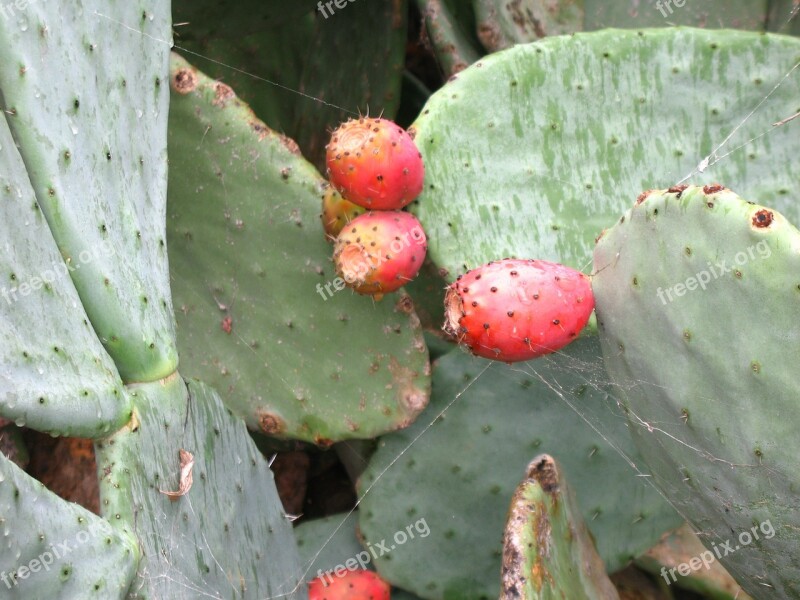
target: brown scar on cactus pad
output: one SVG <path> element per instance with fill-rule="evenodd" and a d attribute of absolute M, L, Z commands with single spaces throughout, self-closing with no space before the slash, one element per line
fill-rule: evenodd
<path fill-rule="evenodd" d="M 548 455 L 541 455 L 538 460 L 531 464 L 527 473 L 528 478 L 536 480 L 541 486 L 544 491 L 548 493 L 553 493 L 559 491 L 559 475 L 557 467 L 552 458 Z"/>
<path fill-rule="evenodd" d="M 405 314 L 411 314 L 414 310 L 414 303 L 412 298 L 408 295 L 402 295 L 395 305 L 396 310 Z"/>
<path fill-rule="evenodd" d="M 172 79 L 172 87 L 177 93 L 185 95 L 194 91 L 197 85 L 197 76 L 193 70 L 189 68 L 179 68 L 176 72 Z"/>
<path fill-rule="evenodd" d="M 707 195 L 717 193 L 726 189 L 724 185 L 718 184 L 713 184 L 711 185 L 705 185 L 703 188 L 703 192 Z"/>
<path fill-rule="evenodd" d="M 646 199 L 654 190 L 650 189 L 652 190 L 647 190 L 643 192 L 637 197 L 636 201 L 636 205 L 638 205 L 645 201 Z"/>
<path fill-rule="evenodd" d="M 235 97 L 235 94 L 232 88 L 220 82 L 216 82 L 214 85 L 215 96 L 211 104 L 220 108 L 224 108 L 228 100 Z"/>
<path fill-rule="evenodd" d="M 259 412 L 257 416 L 260 428 L 265 434 L 272 435 L 280 435 L 284 433 L 286 429 L 286 424 L 280 417 L 272 413 L 266 412 Z"/>
<path fill-rule="evenodd" d="M 676 185 L 678 186 L 673 186 L 669 188 L 668 188 L 667 192 L 669 193 L 673 193 L 677 194 L 677 198 L 680 198 L 684 190 L 685 191 L 689 186 L 687 185 Z"/>
<path fill-rule="evenodd" d="M 763 209 L 756 212 L 752 218 L 752 223 L 753 227 L 758 228 L 767 228 L 772 224 L 774 217 L 772 212 L 765 209 Z"/>

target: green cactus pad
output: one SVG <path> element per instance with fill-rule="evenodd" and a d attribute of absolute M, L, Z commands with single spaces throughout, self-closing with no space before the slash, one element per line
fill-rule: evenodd
<path fill-rule="evenodd" d="M 680 25 L 708 28 L 730 28 L 763 31 L 767 21 L 768 5 L 773 4 L 775 0 L 705 0 L 701 2 L 666 0 L 648 0 L 634 5 L 630 3 L 604 0 L 584 0 L 586 30 L 593 30 L 613 27 L 630 28 L 661 27 Z"/>
<path fill-rule="evenodd" d="M 0 597 L 6 600 L 48 600 L 58 598 L 73 598 L 107 600 L 125 598 L 136 571 L 138 549 L 134 539 L 122 532 L 115 532 L 107 522 L 79 506 L 63 501 L 0 454 L 0 529 L 3 535 L 0 544 Z"/>
<path fill-rule="evenodd" d="M 584 0 L 531 0 L 512 2 L 505 0 L 473 0 L 476 17 L 477 32 L 482 44 L 490 53 L 510 47 L 516 44 L 535 41 L 548 36 L 572 33 L 583 29 L 584 15 Z"/>
<path fill-rule="evenodd" d="M 526 472 L 526 477 L 513 494 L 503 541 L 502 598 L 522 598 L 532 600 L 613 600 L 619 598 L 616 589 L 606 574 L 602 560 L 596 552 L 593 541 L 571 489 L 564 478 L 557 462 L 549 455 L 540 455 L 531 462 Z"/>
<path fill-rule="evenodd" d="M 121 426 L 131 417 L 131 407 L 113 363 L 92 329 L 68 273 L 73 266 L 63 260 L 37 202 L 18 152 L 4 118 L 0 117 L 0 238 L 2 245 L 0 256 L 0 414 L 20 424 L 53 434 L 95 438 L 105 435 Z"/>
<path fill-rule="evenodd" d="M 482 54 L 475 30 L 475 18 L 473 6 L 468 2 L 457 0 L 417 0 L 418 7 L 423 16 L 427 35 L 442 71 L 449 77 L 459 72 L 480 58 Z"/>
<path fill-rule="evenodd" d="M 407 29 L 407 0 L 380 2 L 364 1 L 345 3 L 343 9 L 331 4 L 333 15 L 322 3 L 324 12 L 319 11 L 317 0 L 268 1 L 252 0 L 222 5 L 215 0 L 178 0 L 173 3 L 175 19 L 189 23 L 182 28 L 178 51 L 205 70 L 208 75 L 229 84 L 270 127 L 295 139 L 306 157 L 320 169 L 324 166 L 325 146 L 333 129 L 342 121 L 363 114 L 393 118 L 399 105 Z M 207 62 L 186 51 L 213 59 Z"/>
<path fill-rule="evenodd" d="M 318 576 L 320 571 L 325 572 L 345 563 L 347 559 L 354 558 L 364 550 L 357 538 L 356 529 L 358 518 L 358 513 L 354 512 L 350 514 L 339 514 L 303 522 L 295 528 L 298 549 L 306 580 L 310 580 Z M 374 570 L 371 565 L 371 557 L 368 552 L 362 561 L 367 569 Z M 357 568 L 361 568 L 356 562 Z"/>
<path fill-rule="evenodd" d="M 797 515 L 798 472 L 796 459 L 800 453 L 797 430 L 800 414 L 795 361 L 800 354 L 800 232 L 777 211 L 744 201 L 731 191 L 690 187 L 684 191 L 645 193 L 598 242 L 595 254 L 593 286 L 605 365 L 625 405 L 634 438 L 659 487 L 691 523 L 707 547 L 722 548 L 720 561 L 748 594 L 759 599 L 783 599 L 800 597 L 800 522 Z"/>
<path fill-rule="evenodd" d="M 92 325 L 126 382 L 153 381 L 172 373 L 177 366 L 164 229 L 167 178 L 166 133 L 169 94 L 167 81 L 170 26 L 169 3 L 159 3 L 154 11 L 151 3 L 140 1 L 110 3 L 99 0 L 86 0 L 75 6 L 60 7 L 44 2 L 30 2 L 12 18 L 0 19 L 0 95 L 3 112 L 19 149 L 39 205 L 64 259 L 75 267 L 70 274 Z"/>
<path fill-rule="evenodd" d="M 426 165 L 425 190 L 412 209 L 427 230 L 431 260 L 449 271 L 449 279 L 489 261 L 508 256 L 553 260 L 581 270 L 590 264 L 595 237 L 627 208 L 629 198 L 648 186 L 670 187 L 692 172 L 728 135 L 733 135 L 694 182 L 724 181 L 757 201 L 770 197 L 778 209 L 800 218 L 800 205 L 791 198 L 800 164 L 800 139 L 794 126 L 773 127 L 774 123 L 800 111 L 800 77 L 783 78 L 800 59 L 800 39 L 744 32 L 675 28 L 638 31 L 612 30 L 552 38 L 502 51 L 474 64 L 432 96 L 413 128 Z M 770 97 L 746 120 L 768 93 Z"/>
<path fill-rule="evenodd" d="M 662 533 L 680 525 L 682 520 L 637 471 L 610 444 L 619 449 L 642 469 L 623 417 L 609 400 L 597 337 L 578 339 L 559 353 L 513 367 L 480 359 L 456 350 L 435 362 L 431 407 L 408 429 L 383 437 L 368 468 L 359 481 L 361 531 L 368 543 L 387 539 L 422 517 L 431 529 L 428 537 L 409 541 L 376 560 L 378 571 L 393 583 L 428 599 L 463 598 L 477 599 L 498 597 L 502 547 L 501 538 L 510 499 L 532 455 L 545 451 L 558 459 L 574 487 L 584 516 L 609 571 L 616 570 L 657 542 Z M 465 388 L 443 417 L 418 439 L 424 428 Z"/>
<path fill-rule="evenodd" d="M 171 109 L 170 145 L 171 167 L 169 245 L 179 329 L 182 371 L 214 385 L 228 405 L 244 417 L 250 427 L 277 437 L 291 437 L 326 445 L 335 440 L 372 437 L 409 424 L 427 403 L 429 384 L 428 356 L 417 317 L 402 294 L 389 295 L 379 303 L 346 290 L 336 292 L 331 284 L 336 276 L 318 214 L 323 181 L 314 168 L 293 151 L 293 142 L 272 132 L 224 86 L 209 79 L 176 56 L 172 69 L 172 82 L 193 81 L 190 94 L 175 92 Z"/>
<path fill-rule="evenodd" d="M 215 392 L 197 381 L 186 384 L 177 374 L 166 380 L 132 387 L 138 422 L 96 445 L 102 512 L 115 528 L 139 539 L 142 556 L 137 577 L 129 595 L 130 599 L 190 599 L 202 596 L 261 600 L 279 595 L 290 600 L 305 597 L 302 577 L 291 525 L 285 516 L 267 462 L 250 439 L 243 423 L 226 409 Z M 193 455 L 192 483 L 186 494 L 172 500 L 165 492 L 180 491 L 181 449 Z"/>

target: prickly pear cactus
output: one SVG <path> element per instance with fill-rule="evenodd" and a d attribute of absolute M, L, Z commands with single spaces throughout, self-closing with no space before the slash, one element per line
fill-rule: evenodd
<path fill-rule="evenodd" d="M 603 562 L 596 552 L 591 534 L 587 528 L 573 494 L 565 479 L 557 462 L 549 455 L 540 455 L 531 462 L 526 472 L 526 477 L 513 494 L 503 541 L 502 593 L 501 598 L 510 600 L 517 598 L 544 600 L 568 598 L 572 600 L 612 600 L 620 598 L 605 571 Z"/>
<path fill-rule="evenodd" d="M 786 599 L 800 597 L 800 564 L 797 510 L 797 457 L 800 450 L 795 426 L 800 420 L 795 362 L 800 352 L 800 232 L 776 210 L 745 201 L 731 191 L 714 186 L 645 193 L 599 241 L 595 250 L 593 287 L 605 365 L 626 408 L 633 436 L 652 472 L 655 483 L 694 527 L 712 558 L 718 559 L 748 594 L 757 599 Z"/>
<path fill-rule="evenodd" d="M 0 20 L 0 46 L 4 50 L 0 76 L 5 118 L 17 144 L 40 209 L 63 257 L 86 314 L 125 382 L 151 381 L 168 375 L 178 367 L 164 232 L 167 169 L 166 136 L 169 90 L 165 77 L 169 52 L 168 43 L 152 43 L 152 38 L 169 39 L 169 4 L 148 5 L 138 1 L 112 8 L 98 2 L 87 2 L 60 11 L 41 3 L 31 3 L 17 18 Z M 69 67 L 52 57 L 65 57 Z M 13 282 L 6 273 L 4 284 Z"/>
<path fill-rule="evenodd" d="M 423 17 L 427 36 L 435 53 L 440 69 L 449 77 L 461 71 L 481 57 L 480 44 L 475 31 L 475 16 L 473 6 L 468 2 L 456 0 L 417 0 L 417 5 Z"/>
<path fill-rule="evenodd" d="M 177 375 L 162 381 L 133 387 L 131 391 L 137 407 L 137 421 L 97 445 L 97 462 L 100 479 L 102 512 L 116 528 L 140 541 L 144 563 L 129 595 L 130 599 L 195 598 L 199 593 L 240 598 L 288 597 L 296 600 L 306 596 L 290 522 L 284 514 L 267 463 L 248 436 L 244 423 L 230 414 L 214 391 L 198 382 L 185 382 Z M 193 462 L 188 482 L 181 456 L 188 452 Z M 175 499 L 166 492 L 187 491 Z"/>
<path fill-rule="evenodd" d="M 165 225 L 168 82 L 168 43 L 170 26 L 168 2 L 146 7 L 140 3 L 116 4 L 87 0 L 60 12 L 43 3 L 30 3 L 16 20 L 0 20 L 0 98 L 3 102 L 0 124 L 0 226 L 3 309 L 0 313 L 0 332 L 4 340 L 0 356 L 0 415 L 56 435 L 82 435 L 95 439 L 102 493 L 101 519 L 56 498 L 6 460 L 0 460 L 0 523 L 6 548 L 0 554 L 0 577 L 13 576 L 13 598 L 195 598 L 199 595 L 236 598 L 263 598 L 273 593 L 297 600 L 306 596 L 291 528 L 282 511 L 270 471 L 248 435 L 244 424 L 224 408 L 216 394 L 198 383 L 185 384 L 178 372 L 167 267 Z M 80 547 L 66 553 L 74 538 Z"/>
<path fill-rule="evenodd" d="M 429 257 L 453 279 L 466 270 L 505 256 L 553 260 L 581 270 L 589 263 L 595 237 L 627 208 L 627 198 L 647 187 L 668 187 L 694 171 L 696 182 L 724 181 L 755 201 L 769 200 L 779 209 L 800 219 L 800 205 L 791 199 L 800 163 L 800 138 L 790 126 L 772 126 L 800 110 L 800 77 L 784 78 L 800 58 L 800 39 L 745 32 L 675 28 L 637 31 L 611 30 L 551 38 L 491 55 L 462 72 L 432 96 L 412 128 L 426 164 L 425 190 L 412 208 L 429 235 Z M 770 93 L 769 97 L 748 119 L 742 120 Z"/>
<path fill-rule="evenodd" d="M 768 21 L 769 7 L 775 0 L 706 0 L 702 2 L 685 2 L 680 6 L 672 0 L 647 0 L 636 5 L 623 2 L 609 2 L 605 0 L 584 0 L 585 18 L 585 30 L 594 30 L 612 27 L 634 28 L 665 27 L 679 25 L 707 28 L 730 28 L 763 31 Z"/>
<path fill-rule="evenodd" d="M 295 144 L 266 127 L 224 84 L 211 80 L 175 55 L 171 75 L 174 97 L 171 109 L 170 152 L 169 247 L 179 328 L 182 371 L 212 384 L 251 428 L 278 437 L 290 437 L 328 446 L 334 440 L 371 437 L 408 425 L 427 404 L 429 384 L 428 357 L 418 320 L 407 297 L 397 293 L 377 303 L 332 285 L 337 278 L 319 217 L 320 197 L 325 183 L 316 170 L 297 153 Z"/>
<path fill-rule="evenodd" d="M 597 542 L 598 550 L 608 570 L 613 572 L 657 542 L 662 533 L 680 525 L 682 520 L 648 483 L 623 419 L 609 399 L 596 336 L 577 340 L 557 354 L 514 366 L 486 361 L 455 350 L 435 362 L 431 407 L 409 428 L 384 437 L 357 485 L 362 498 L 359 513 L 360 529 L 367 543 L 392 542 L 392 535 L 423 518 L 431 534 L 411 540 L 374 559 L 379 572 L 392 583 L 432 600 L 455 597 L 490 598 L 498 596 L 502 546 L 501 539 L 510 499 L 532 455 L 545 451 L 558 459 L 574 487 L 582 513 Z M 444 410 L 442 416 L 423 434 L 423 430 Z"/>
<path fill-rule="evenodd" d="M 63 501 L 0 454 L 0 528 L 3 539 L 0 554 L 0 597 L 11 600 L 25 600 L 51 598 L 89 598 L 105 600 L 113 598 L 124 598 L 135 575 L 140 552 L 136 540 L 123 532 L 114 531 L 107 521 L 74 504 Z"/>
<path fill-rule="evenodd" d="M 0 339 L 0 413 L 17 423 L 56 435 L 67 435 L 92 438 L 104 436 L 130 419 L 132 406 L 113 363 L 91 326 L 69 274 L 72 263 L 63 260 L 39 205 L 5 118 L 0 118 L 0 199 L 2 206 L 0 229 L 3 250 L 0 255 Z"/>

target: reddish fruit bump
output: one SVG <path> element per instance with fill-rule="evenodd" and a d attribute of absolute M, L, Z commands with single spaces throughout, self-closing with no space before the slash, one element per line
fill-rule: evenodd
<path fill-rule="evenodd" d="M 371 210 L 399 210 L 415 199 L 423 190 L 424 168 L 421 155 L 410 135 L 396 124 L 386 119 L 363 117 L 347 121 L 334 131 L 330 142 L 326 148 L 326 160 L 330 182 L 336 187 L 347 200 Z"/>
<path fill-rule="evenodd" d="M 476 355 L 507 362 L 525 361 L 557 351 L 575 339 L 586 324 L 594 308 L 594 300 L 589 277 L 580 272 L 560 264 L 536 260 L 505 259 L 492 262 L 468 272 L 448 287 L 445 298 L 446 321 L 443 329 L 455 337 Z"/>
<path fill-rule="evenodd" d="M 340 577 L 333 572 L 328 572 L 313 580 L 309 584 L 309 600 L 390 600 L 390 585 L 373 572 L 365 570 L 348 570 Z"/>
<path fill-rule="evenodd" d="M 368 212 L 356 218 L 343 229 L 335 242 L 333 258 L 338 275 L 344 279 L 345 284 L 361 294 L 372 295 L 379 300 L 385 293 L 394 291 L 414 279 L 421 267 L 427 251 L 427 239 L 419 221 L 410 213 L 398 211 Z"/>
<path fill-rule="evenodd" d="M 352 220 L 366 212 L 364 208 L 344 199 L 336 189 L 329 185 L 327 185 L 322 197 L 322 209 L 321 218 L 326 237 L 329 241 L 334 241 L 344 227 Z"/>

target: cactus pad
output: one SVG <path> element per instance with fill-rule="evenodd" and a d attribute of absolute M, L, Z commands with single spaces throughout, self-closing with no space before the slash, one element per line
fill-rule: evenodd
<path fill-rule="evenodd" d="M 69 275 L 69 269 L 78 267 L 63 259 L 45 221 L 4 118 L 0 118 L 0 250 L 0 414 L 20 424 L 53 434 L 97 438 L 121 426 L 131 417 L 131 406 L 114 365 L 92 329 Z"/>
<path fill-rule="evenodd" d="M 254 429 L 278 437 L 292 437 L 326 445 L 333 440 L 371 437 L 409 424 L 428 402 L 429 359 L 417 317 L 401 293 L 376 302 L 333 287 L 336 276 L 319 217 L 319 198 L 324 182 L 313 167 L 298 155 L 294 143 L 270 130 L 224 85 L 210 80 L 176 56 L 171 72 L 175 90 L 171 111 L 170 149 L 171 163 L 169 246 L 179 327 L 182 371 L 215 386 L 225 401 Z"/>
<path fill-rule="evenodd" d="M 586 521 L 609 570 L 615 570 L 654 544 L 663 532 L 680 525 L 681 519 L 646 481 L 610 444 L 621 450 L 637 467 L 642 468 L 621 414 L 609 400 L 596 336 L 581 338 L 557 354 L 511 367 L 478 359 L 456 350 L 435 361 L 432 405 L 409 429 L 383 437 L 358 485 L 361 496 L 380 477 L 360 504 L 360 526 L 367 543 L 390 539 L 393 534 L 424 516 L 431 532 L 428 538 L 413 540 L 376 559 L 378 571 L 392 583 L 431 600 L 467 595 L 471 598 L 496 598 L 499 592 L 501 537 L 511 496 L 532 455 L 544 451 L 558 458 L 573 485 Z M 462 394 L 420 438 L 412 443 L 432 419 L 463 390 Z"/>
<path fill-rule="evenodd" d="M 772 126 L 800 110 L 800 77 L 785 77 L 800 59 L 800 39 L 746 32 L 673 28 L 636 31 L 607 30 L 545 39 L 491 55 L 466 69 L 433 95 L 412 128 L 426 164 L 425 190 L 412 208 L 429 234 L 429 258 L 448 271 L 450 280 L 468 269 L 506 256 L 552 260 L 581 270 L 590 263 L 595 237 L 627 208 L 628 199 L 647 187 L 669 187 L 693 171 L 705 157 L 717 153 L 694 181 L 708 183 L 724 181 L 756 201 L 769 198 L 777 209 L 800 218 L 800 206 L 791 198 L 800 164 L 800 139 L 795 128 Z"/>
<path fill-rule="evenodd" d="M 796 427 L 800 419 L 796 360 L 800 352 L 800 232 L 777 211 L 745 201 L 731 191 L 714 186 L 648 192 L 601 238 L 596 247 L 593 282 L 598 323 L 606 367 L 625 403 L 633 436 L 659 487 L 693 525 L 705 547 L 720 550 L 719 560 L 748 594 L 759 599 L 797 598 L 800 593 L 800 522 L 797 515 L 797 457 L 800 452 Z"/>
<path fill-rule="evenodd" d="M 556 461 L 548 455 L 540 455 L 531 462 L 526 473 L 526 478 L 518 487 L 513 495 L 504 537 L 502 587 L 504 599 L 521 598 L 541 600 L 613 600 L 618 598 L 617 592 L 605 572 L 603 562 L 596 552 L 593 539 L 587 528 L 571 489 L 564 478 Z"/>
<path fill-rule="evenodd" d="M 0 597 L 9 600 L 40 600 L 58 598 L 75 598 L 105 600 L 125 598 L 129 587 L 134 578 L 139 555 L 136 541 L 126 533 L 114 531 L 108 522 L 80 507 L 59 498 L 0 454 L 0 529 L 3 535 L 0 544 Z"/>
<path fill-rule="evenodd" d="M 169 4 L 137 1 L 111 4 L 99 0 L 87 0 L 74 7 L 59 9 L 44 2 L 30 2 L 17 18 L 0 20 L 0 92 L 5 116 L 25 164 L 40 209 L 65 260 L 75 267 L 70 274 L 89 319 L 125 382 L 153 381 L 172 373 L 177 365 L 164 228 L 167 181 L 166 132 L 169 95 L 167 81 L 170 27 Z"/>
<path fill-rule="evenodd" d="M 289 600 L 304 598 L 299 561 L 290 523 L 285 516 L 267 462 L 250 439 L 243 423 L 225 408 L 214 391 L 197 382 L 185 383 L 177 374 L 163 381 L 136 386 L 131 390 L 137 409 L 137 422 L 96 445 L 102 512 L 115 528 L 139 539 L 143 551 L 138 575 L 131 590 L 130 599 L 191 599 L 200 595 L 259 600 L 281 594 Z M 170 498 L 166 492 L 181 491 L 186 478 L 181 472 L 183 450 L 195 461 L 186 495 Z"/>

